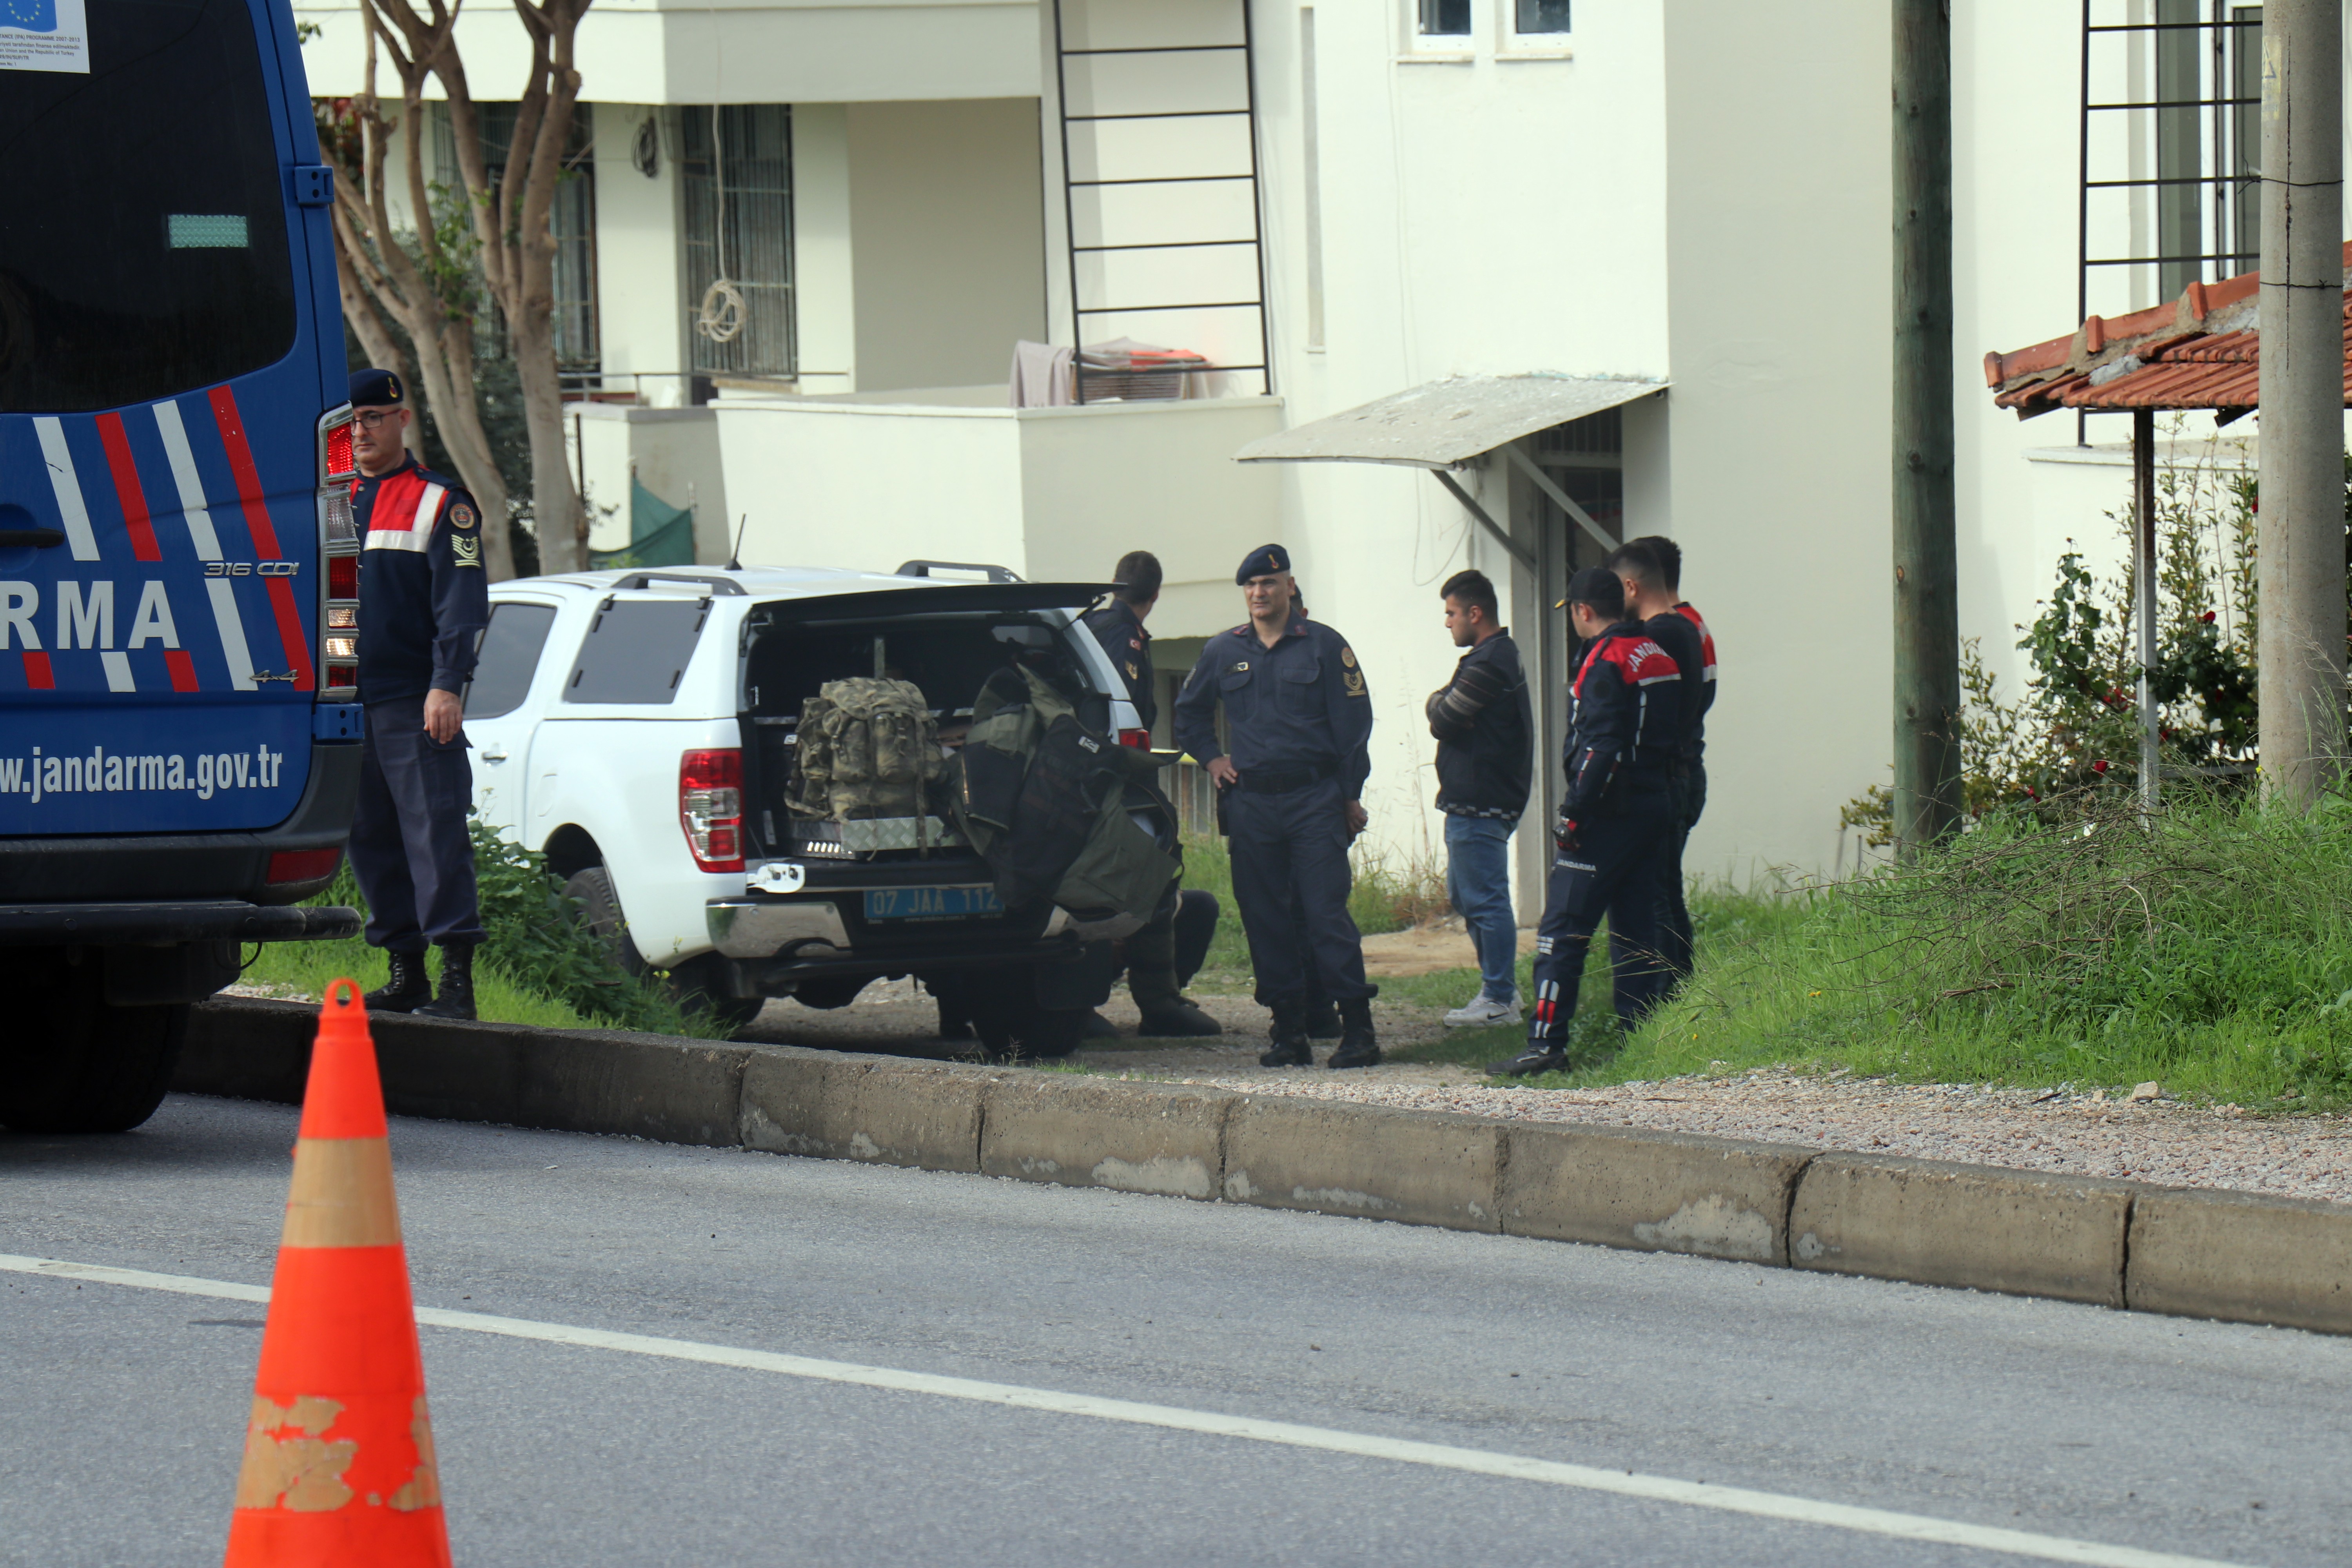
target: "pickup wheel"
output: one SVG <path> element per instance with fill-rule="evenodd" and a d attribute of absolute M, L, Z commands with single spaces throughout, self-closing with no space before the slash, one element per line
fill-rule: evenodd
<path fill-rule="evenodd" d="M 653 971 L 628 934 L 625 919 L 608 871 L 600 865 L 583 869 L 567 879 L 563 892 L 583 903 L 583 920 L 591 932 L 603 941 L 623 970 L 640 980 Z M 725 1024 L 730 1033 L 749 1023 L 761 1010 L 761 998 L 740 999 L 726 995 L 709 983 L 716 978 L 716 965 L 699 958 L 687 961 L 667 973 L 664 984 L 674 1001 L 689 1016 L 709 1016 Z"/>
<path fill-rule="evenodd" d="M 15 1015 L 0 1053 L 0 1124 L 29 1133 L 101 1133 L 124 1131 L 147 1121 L 168 1091 L 187 1031 L 189 1004 L 118 1007 L 104 1001 L 102 965 L 93 952 L 79 965 L 58 963 L 58 954 L 26 952 L 5 969 Z"/>

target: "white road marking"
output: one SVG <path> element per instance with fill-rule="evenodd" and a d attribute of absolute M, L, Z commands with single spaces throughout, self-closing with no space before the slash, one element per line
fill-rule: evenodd
<path fill-rule="evenodd" d="M 419 1324 L 586 1349 L 604 1350 L 1318 1450 L 1605 1493 L 1906 1540 L 2105 1568 L 2247 1568 L 2242 1564 L 1686 1480 L 1288 1423 L 698 1342 L 441 1309 L 418 1308 Z M 270 1298 L 265 1287 L 0 1253 L 0 1270 L 257 1303 Z"/>
<path fill-rule="evenodd" d="M 76 470 L 58 417 L 37 416 L 34 421 L 38 441 L 60 510 L 62 525 L 76 561 L 93 561 L 100 559 Z"/>

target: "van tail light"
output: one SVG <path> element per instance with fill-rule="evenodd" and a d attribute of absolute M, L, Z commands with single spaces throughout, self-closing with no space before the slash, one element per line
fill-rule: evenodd
<path fill-rule="evenodd" d="M 681 755 L 678 791 L 680 821 L 697 868 L 707 872 L 743 871 L 741 798 L 741 753 L 739 748 L 688 751 Z"/>
<path fill-rule="evenodd" d="M 313 849 L 276 851 L 270 856 L 266 871 L 266 883 L 272 886 L 321 880 L 333 876 L 341 861 L 342 851 L 339 847 Z"/>
<path fill-rule="evenodd" d="M 1139 728 L 1122 728 L 1118 734 L 1118 742 L 1123 746 L 1142 750 L 1150 750 L 1151 745 L 1151 735 L 1149 730 Z"/>
<path fill-rule="evenodd" d="M 348 703 L 356 700 L 360 543 L 350 490 L 357 476 L 352 439 L 352 411 L 345 405 L 328 414 L 320 423 L 317 500 L 323 584 L 319 626 L 321 700 Z"/>

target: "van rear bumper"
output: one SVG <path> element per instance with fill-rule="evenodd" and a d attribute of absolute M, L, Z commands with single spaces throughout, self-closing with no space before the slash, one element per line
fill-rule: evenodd
<path fill-rule="evenodd" d="M 239 900 L 250 905 L 286 905 L 320 891 L 326 881 L 269 885 L 268 864 L 275 852 L 341 847 L 348 837 L 359 782 L 362 747 L 356 743 L 313 743 L 310 769 L 303 795 L 287 820 L 269 829 L 215 833 L 0 838 L 0 906 L 165 901 L 180 905 Z"/>
<path fill-rule="evenodd" d="M 0 904 L 0 946 L 151 945 L 193 942 L 282 942 L 341 939 L 357 935 L 363 922 L 357 910 L 345 907 L 261 906 L 240 900 L 167 902 L 81 902 L 49 904 Z"/>

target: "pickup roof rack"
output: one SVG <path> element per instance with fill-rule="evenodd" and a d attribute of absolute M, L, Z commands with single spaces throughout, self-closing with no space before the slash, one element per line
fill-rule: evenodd
<path fill-rule="evenodd" d="M 896 569 L 895 575 L 929 578 L 934 569 L 983 574 L 987 581 L 992 584 L 1016 584 L 1024 581 L 1007 568 L 995 564 L 925 560 L 912 560 L 902 563 Z"/>
<path fill-rule="evenodd" d="M 730 576 L 718 574 L 646 571 L 632 574 L 614 584 L 616 591 L 642 591 L 657 583 L 679 583 L 706 586 L 716 595 L 747 596 L 747 592 L 740 583 Z"/>

